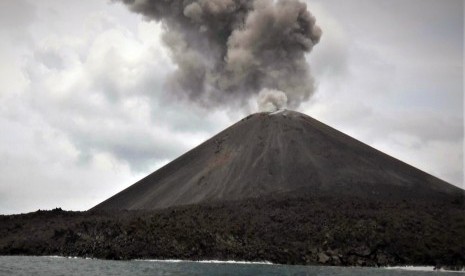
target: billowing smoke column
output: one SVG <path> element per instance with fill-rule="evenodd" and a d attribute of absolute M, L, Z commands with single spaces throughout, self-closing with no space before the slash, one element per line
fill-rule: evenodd
<path fill-rule="evenodd" d="M 305 56 L 320 39 L 321 31 L 315 24 L 315 18 L 307 9 L 306 4 L 295 0 L 120 0 L 124 2 L 132 11 L 142 14 L 147 18 L 162 22 L 165 29 L 163 40 L 171 51 L 171 57 L 177 68 L 167 82 L 167 89 L 176 95 L 181 95 L 204 106 L 232 105 L 243 104 L 260 91 L 269 91 L 278 90 L 286 92 L 287 104 L 291 107 L 296 107 L 311 96 L 314 89 L 314 85 Z M 270 96 L 261 98 L 274 99 L 275 92 Z M 262 102 L 261 106 L 268 106 Z"/>

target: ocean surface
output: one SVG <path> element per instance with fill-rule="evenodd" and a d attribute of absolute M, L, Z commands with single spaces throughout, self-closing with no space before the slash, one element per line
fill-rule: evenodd
<path fill-rule="evenodd" d="M 141 261 L 113 261 L 92 259 L 72 258 L 55 257 L 51 256 L 43 257 L 15 256 L 0 256 L 0 275 L 88 275 L 207 275 L 320 275 L 465 275 L 465 272 L 456 272 L 434 271 L 432 267 L 383 268 L 330 267 L 318 266 L 299 266 L 277 265 L 261 263 L 242 263 L 209 261 L 203 262 L 139 260 Z"/>

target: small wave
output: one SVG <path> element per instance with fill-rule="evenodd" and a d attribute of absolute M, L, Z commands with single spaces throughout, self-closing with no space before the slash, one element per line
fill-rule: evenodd
<path fill-rule="evenodd" d="M 241 264 L 260 264 L 273 265 L 273 263 L 268 261 L 259 262 L 247 261 L 240 261 L 228 260 L 224 261 L 218 260 L 201 260 L 195 262 L 206 263 L 224 263 Z"/>
<path fill-rule="evenodd" d="M 225 264 L 256 264 L 273 265 L 273 263 L 268 261 L 259 262 L 249 261 L 244 261 L 224 260 L 195 260 L 197 261 L 189 260 L 169 259 L 137 259 L 133 261 L 152 262 L 161 262 L 178 263 L 182 262 L 193 263 L 204 263 Z"/>
<path fill-rule="evenodd" d="M 152 262 L 157 262 L 178 263 L 182 262 L 199 263 L 206 263 L 229 264 L 260 264 L 273 265 L 273 263 L 268 261 L 259 262 L 255 261 L 245 261 L 223 260 L 192 260 L 172 259 L 134 259 L 131 261 Z M 51 255 L 49 256 L 38 256 L 41 257 L 49 258 L 68 259 L 78 259 L 93 260 L 96 258 L 85 257 L 69 256 L 65 256 Z"/>
<path fill-rule="evenodd" d="M 389 267 L 384 267 L 384 269 L 395 270 L 399 270 L 418 271 L 439 272 L 456 273 L 461 273 L 465 272 L 465 269 L 459 270 L 457 271 L 455 270 L 437 269 L 433 266 L 393 266 Z"/>
<path fill-rule="evenodd" d="M 52 255 L 48 256 L 37 256 L 40 257 L 50 258 L 65 259 L 79 259 L 92 260 L 95 258 L 85 257 L 69 256 L 61 256 L 55 255 Z"/>
<path fill-rule="evenodd" d="M 52 256 L 41 256 L 39 257 L 53 258 L 58 258 L 62 259 L 63 258 L 67 258 L 67 257 L 55 255 L 50 255 Z"/>

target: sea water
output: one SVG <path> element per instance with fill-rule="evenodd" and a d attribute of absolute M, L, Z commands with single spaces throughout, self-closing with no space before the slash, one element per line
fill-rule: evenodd
<path fill-rule="evenodd" d="M 432 267 L 388 268 L 335 267 L 313 266 L 299 266 L 277 265 L 265 263 L 248 263 L 208 261 L 202 262 L 177 261 L 173 260 L 169 261 L 144 260 L 128 261 L 114 261 L 93 259 L 71 258 L 55 257 L 51 256 L 47 257 L 13 256 L 0 256 L 0 275 L 114 275 L 428 275 L 456 273 L 459 272 L 434 271 Z"/>

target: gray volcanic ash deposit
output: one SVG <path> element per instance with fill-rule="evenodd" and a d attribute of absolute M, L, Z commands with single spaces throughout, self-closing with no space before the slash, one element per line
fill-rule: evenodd
<path fill-rule="evenodd" d="M 306 115 L 293 111 L 281 110 L 273 113 L 257 113 L 247 117 L 155 172 L 123 191 L 94 207 L 93 210 L 114 210 L 118 209 L 137 210 L 149 210 L 189 204 L 239 200 L 250 198 L 308 193 L 313 196 L 329 196 L 333 197 L 346 196 L 379 200 L 418 199 L 442 199 L 463 197 L 462 190 L 368 146 Z"/>

